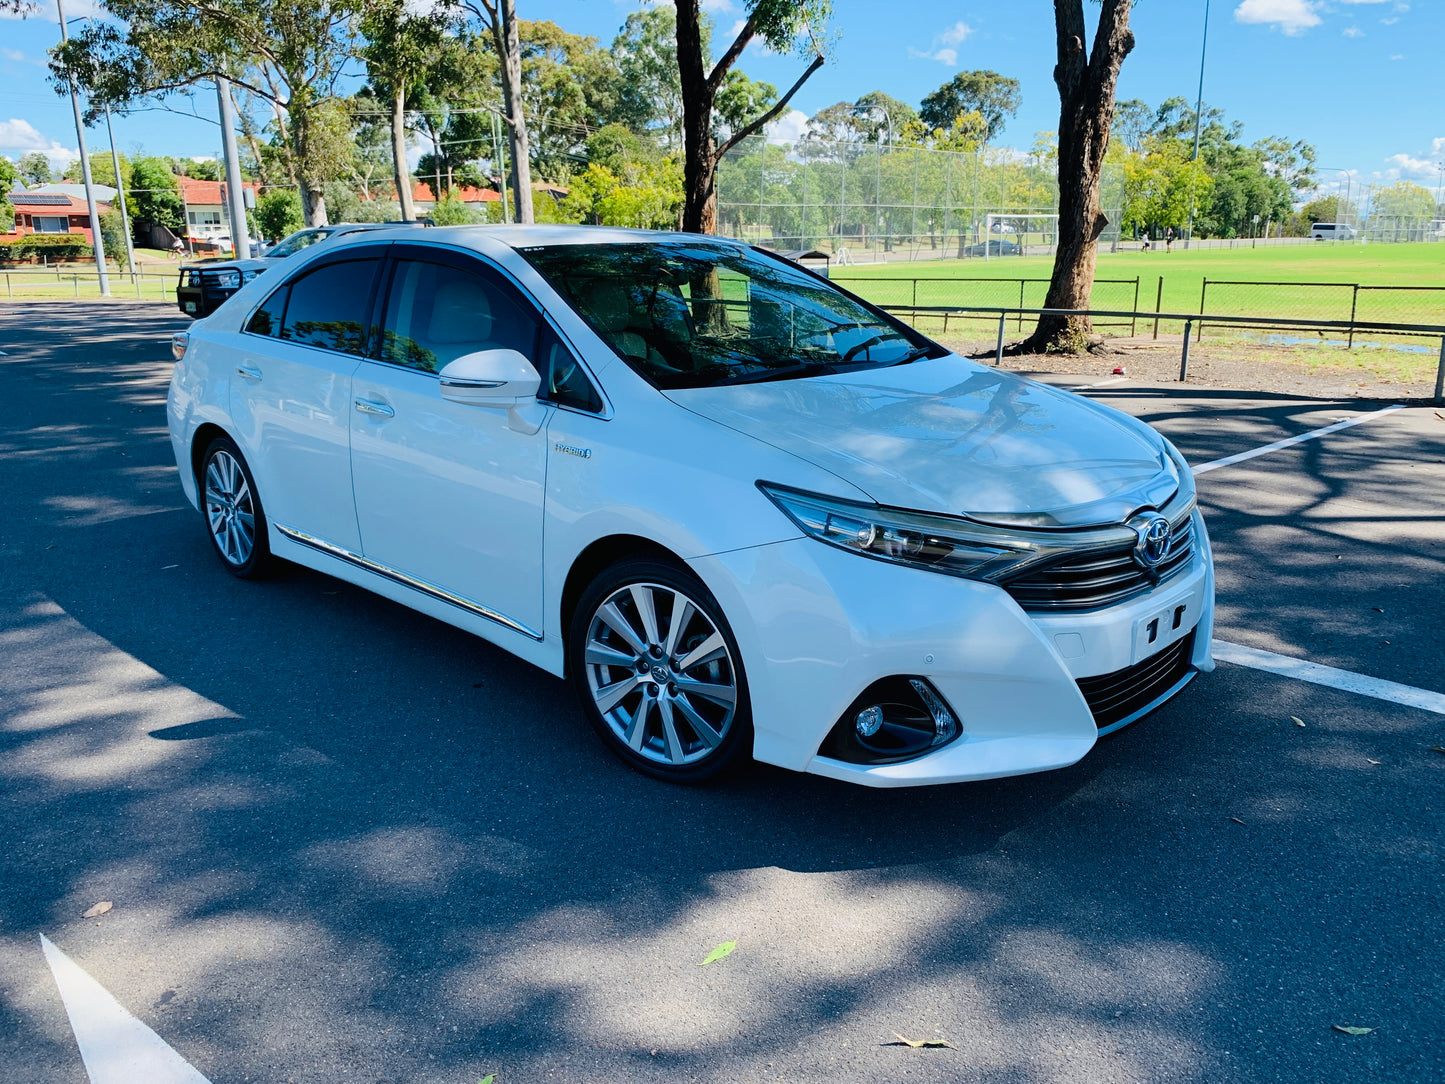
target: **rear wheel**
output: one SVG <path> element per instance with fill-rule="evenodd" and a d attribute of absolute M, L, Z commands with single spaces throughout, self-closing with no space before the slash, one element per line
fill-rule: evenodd
<path fill-rule="evenodd" d="M 739 651 L 721 609 L 703 583 L 683 568 L 653 560 L 632 560 L 615 565 L 600 575 L 584 593 L 573 617 L 568 647 L 569 675 L 590 722 L 612 751 L 635 768 L 655 777 L 676 782 L 697 782 L 714 777 L 746 757 L 751 737 L 749 701 Z"/>
<path fill-rule="evenodd" d="M 201 500 L 209 536 L 216 552 L 229 572 L 240 578 L 253 578 L 264 572 L 270 560 L 265 517 L 253 479 L 243 457 L 233 441 L 226 437 L 217 437 L 209 446 L 203 458 L 200 474 Z"/>

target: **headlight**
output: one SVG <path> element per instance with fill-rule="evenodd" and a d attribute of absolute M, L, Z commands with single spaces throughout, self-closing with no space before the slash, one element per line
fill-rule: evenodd
<path fill-rule="evenodd" d="M 860 555 L 966 578 L 997 582 L 1060 554 L 1113 547 L 1134 541 L 1135 533 L 1124 526 L 1084 530 L 1022 530 L 994 527 L 957 517 L 926 514 L 812 494 L 759 482 L 759 488 L 810 537 Z"/>
<path fill-rule="evenodd" d="M 233 290 L 238 289 L 241 284 L 241 273 L 237 270 L 224 270 L 217 273 L 216 280 L 218 287 L 222 289 L 229 289 Z"/>

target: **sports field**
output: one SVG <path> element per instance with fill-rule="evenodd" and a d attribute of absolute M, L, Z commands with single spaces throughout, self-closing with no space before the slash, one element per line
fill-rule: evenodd
<path fill-rule="evenodd" d="M 1144 253 L 1131 243 L 1128 251 L 1099 252 L 1093 308 L 1155 311 L 1199 313 L 1203 280 L 1272 284 L 1241 286 L 1209 286 L 1205 308 L 1208 313 L 1348 320 L 1370 321 L 1445 324 L 1445 243 L 1359 245 L 1318 243 L 1250 248 L 1185 250 L 1179 244 L 1168 254 L 1161 247 Z M 961 305 L 1038 307 L 1042 304 L 1053 262 L 1049 255 L 918 262 L 833 268 L 833 276 L 848 288 L 880 304 Z M 1364 287 L 1435 287 L 1396 291 L 1305 284 L 1358 284 Z"/>

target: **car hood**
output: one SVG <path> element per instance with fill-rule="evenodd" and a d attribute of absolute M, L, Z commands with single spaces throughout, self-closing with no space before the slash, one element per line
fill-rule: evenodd
<path fill-rule="evenodd" d="M 1162 438 L 1136 420 L 1079 396 L 951 355 L 902 366 L 819 377 L 666 392 L 675 403 L 709 419 L 794 454 L 850 482 L 881 504 L 1020 526 L 1087 526 L 1122 522 L 1142 507 L 1161 507 L 1179 488 L 1179 474 Z"/>

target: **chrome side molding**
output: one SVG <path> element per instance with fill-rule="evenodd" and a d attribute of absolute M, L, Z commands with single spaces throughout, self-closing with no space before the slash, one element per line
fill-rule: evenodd
<path fill-rule="evenodd" d="M 330 556 L 334 557 L 477 616 L 493 621 L 539 642 L 544 639 L 543 634 L 485 606 L 423 580 L 411 576 L 300 530 L 280 523 L 274 523 L 275 527 L 291 540 Z"/>

